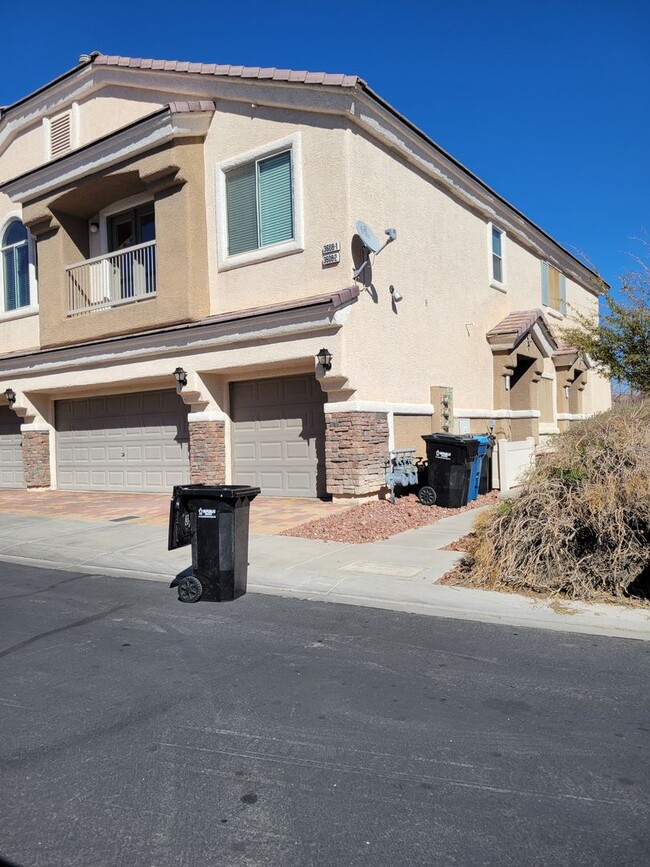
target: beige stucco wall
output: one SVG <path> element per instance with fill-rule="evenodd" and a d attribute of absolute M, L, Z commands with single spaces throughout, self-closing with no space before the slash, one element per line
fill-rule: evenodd
<path fill-rule="evenodd" d="M 444 381 L 453 387 L 455 407 L 480 409 L 493 406 L 493 356 L 484 334 L 512 311 L 542 308 L 540 258 L 512 237 L 506 237 L 506 292 L 491 287 L 487 219 L 453 197 L 449 192 L 358 132 L 350 133 L 350 201 L 354 203 L 349 232 L 358 217 L 371 224 L 379 238 L 389 226 L 397 229 L 397 240 L 376 257 L 372 271 L 373 293 L 363 292 L 345 330 L 345 365 L 354 372 L 357 399 L 427 403 L 430 385 Z M 567 278 L 567 302 L 580 310 L 593 309 L 597 301 L 587 290 Z M 379 378 L 373 356 L 379 350 L 391 359 Z M 389 290 L 392 283 L 404 297 L 402 301 L 393 305 Z M 549 319 L 554 328 L 563 322 L 549 313 Z M 595 400 L 602 401 L 603 388 L 594 389 Z"/>
<path fill-rule="evenodd" d="M 358 399 L 428 403 L 430 385 L 443 382 L 453 387 L 456 406 L 490 406 L 492 381 L 492 355 L 483 335 L 510 310 L 505 295 L 489 287 L 486 222 L 450 197 L 447 192 L 360 133 L 351 133 L 350 194 L 355 210 L 349 231 L 354 232 L 354 220 L 360 218 L 369 223 L 383 240 L 383 229 L 394 226 L 398 238 L 376 257 L 372 270 L 373 293 L 364 291 L 346 329 L 346 363 L 352 365 L 357 358 L 355 381 Z M 378 378 L 374 358 L 379 351 L 390 360 Z M 389 289 L 392 283 L 404 299 L 393 305 Z"/>
<path fill-rule="evenodd" d="M 43 164 L 45 157 L 45 144 L 42 121 L 30 123 L 20 130 L 20 134 L 11 140 L 5 148 L 0 151 L 0 183 L 7 181 Z"/>
<path fill-rule="evenodd" d="M 170 101 L 172 97 L 162 100 L 160 95 L 143 90 L 117 88 L 113 86 L 105 88 L 78 103 L 79 109 L 79 147 L 87 144 L 126 126 L 154 112 Z"/>
<path fill-rule="evenodd" d="M 284 109 L 271 111 L 267 108 L 221 102 L 205 141 L 206 211 L 209 243 L 207 249 L 210 277 L 212 310 L 215 314 L 296 299 L 341 289 L 351 285 L 350 222 L 348 211 L 348 193 L 347 132 L 343 119 Z M 223 209 L 217 206 L 217 165 L 222 162 L 297 135 L 300 139 L 302 158 L 302 202 L 304 213 L 304 252 L 287 255 L 268 261 L 253 263 L 227 270 L 220 268 L 217 251 L 218 221 L 226 219 Z M 339 240 L 342 245 L 340 265 L 322 267 L 322 245 Z"/>

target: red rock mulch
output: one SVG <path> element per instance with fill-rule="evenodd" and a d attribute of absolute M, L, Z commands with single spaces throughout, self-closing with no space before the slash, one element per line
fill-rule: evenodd
<path fill-rule="evenodd" d="M 283 531 L 279 535 L 305 538 L 326 541 L 334 541 L 353 544 L 378 541 L 409 530 L 435 523 L 447 517 L 483 506 L 495 504 L 499 492 L 493 491 L 480 497 L 468 505 L 460 508 L 448 509 L 437 506 L 422 506 L 413 494 L 399 497 L 393 506 L 388 500 L 378 500 L 357 505 L 333 515 L 305 523 L 293 528 Z"/>

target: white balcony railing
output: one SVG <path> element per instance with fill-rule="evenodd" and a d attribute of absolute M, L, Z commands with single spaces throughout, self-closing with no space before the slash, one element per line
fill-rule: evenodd
<path fill-rule="evenodd" d="M 71 265 L 66 268 L 68 287 L 68 316 L 76 315 L 93 310 L 112 308 L 119 305 L 136 302 L 156 295 L 156 271 L 155 240 Z"/>

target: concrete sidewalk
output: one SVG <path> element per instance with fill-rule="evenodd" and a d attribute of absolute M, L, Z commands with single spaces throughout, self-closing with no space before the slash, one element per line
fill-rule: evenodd
<path fill-rule="evenodd" d="M 470 531 L 477 511 L 469 511 L 380 542 L 353 545 L 253 533 L 250 538 L 248 589 L 254 592 L 509 625 L 650 640 L 650 609 L 562 602 L 550 603 L 519 595 L 437 585 L 436 581 L 457 562 L 462 555 L 442 548 Z M 191 564 L 190 548 L 167 552 L 167 526 L 38 517 L 37 516 L 0 514 L 0 560 L 72 570 L 87 573 L 168 582 Z"/>

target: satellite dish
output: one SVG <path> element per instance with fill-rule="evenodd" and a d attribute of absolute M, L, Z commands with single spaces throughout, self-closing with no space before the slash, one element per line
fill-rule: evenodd
<path fill-rule="evenodd" d="M 379 252 L 382 247 L 381 243 L 373 231 L 365 222 L 358 220 L 356 223 L 356 229 L 358 234 L 366 248 L 375 253 Z"/>

